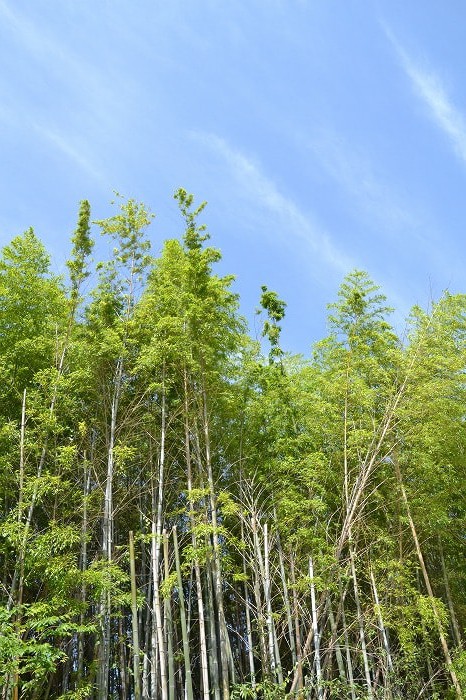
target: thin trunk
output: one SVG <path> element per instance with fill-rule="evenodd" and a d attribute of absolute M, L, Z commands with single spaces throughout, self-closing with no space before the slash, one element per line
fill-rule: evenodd
<path fill-rule="evenodd" d="M 253 549 L 254 555 L 251 563 L 254 573 L 254 591 L 256 604 L 257 626 L 261 656 L 262 670 L 263 677 L 270 675 L 270 664 L 268 660 L 267 646 L 266 642 L 265 633 L 266 622 L 264 620 L 261 592 L 261 582 L 263 588 L 264 576 L 264 570 L 258 534 L 258 524 L 254 513 L 251 519 L 251 526 L 253 538 Z"/>
<path fill-rule="evenodd" d="M 22 517 L 23 499 L 24 477 L 24 468 L 25 462 L 24 457 L 25 437 L 26 415 L 26 389 L 24 389 L 23 395 L 21 420 L 20 439 L 20 454 L 19 477 L 19 486 L 18 509 L 18 521 L 20 524 Z"/>
<path fill-rule="evenodd" d="M 340 676 L 345 683 L 348 682 L 351 693 L 352 700 L 355 700 L 355 694 L 352 663 L 349 642 L 344 606 L 349 580 L 346 584 L 345 589 L 342 589 L 341 582 L 338 576 L 339 599 L 335 618 L 333 612 L 331 599 L 327 597 L 327 607 L 329 620 L 332 632 L 332 636 L 328 646 L 322 667 L 322 672 L 323 678 L 330 662 L 334 647 L 335 647 Z M 347 673 L 348 679 L 346 676 L 343 657 L 340 645 L 340 641 L 343 634 L 344 646 L 346 655 Z M 342 632 L 337 632 L 341 620 L 342 626 Z"/>
<path fill-rule="evenodd" d="M 374 435 L 366 454 L 360 466 L 358 475 L 352 487 L 351 492 L 349 492 L 347 456 L 347 419 L 345 407 L 345 486 L 346 512 L 336 550 L 336 558 L 339 560 L 350 537 L 353 523 L 356 518 L 360 516 L 360 504 L 368 482 L 376 466 L 383 455 L 382 450 L 386 439 L 392 429 L 395 413 L 405 390 L 408 377 L 408 373 L 396 393 L 388 403 L 387 407 L 380 423 L 374 431 Z"/>
<path fill-rule="evenodd" d="M 253 690 L 256 686 L 253 646 L 253 642 L 251 622 L 251 616 L 249 594 L 247 580 L 247 570 L 245 557 L 243 552 L 242 557 L 242 562 L 244 582 L 244 594 L 246 623 L 246 636 L 248 651 L 249 672 L 251 683 Z M 244 543 L 244 526 L 242 521 L 241 524 L 241 538 Z"/>
<path fill-rule="evenodd" d="M 129 538 L 130 573 L 131 583 L 131 600 L 132 622 L 133 652 L 134 691 L 135 700 L 141 700 L 142 696 L 141 682 L 140 665 L 139 633 L 138 628 L 137 594 L 134 545 L 134 536 L 133 531 L 129 531 Z"/>
<path fill-rule="evenodd" d="M 350 562 L 357 616 L 359 629 L 359 633 L 362 653 L 368 700 L 373 700 L 373 695 L 372 684 L 368 657 L 364 627 L 364 621 L 360 602 L 359 589 L 356 576 L 354 552 L 352 541 L 350 540 L 349 544 Z"/>
<path fill-rule="evenodd" d="M 345 646 L 346 663 L 351 695 L 352 700 L 356 700 L 355 686 L 354 681 L 353 666 L 351 657 L 351 653 L 349 641 L 348 628 L 346 622 L 346 617 L 344 604 L 345 600 L 345 594 L 342 590 L 341 581 L 339 577 L 338 583 L 340 596 L 341 615 Z"/>
<path fill-rule="evenodd" d="M 374 574 L 372 568 L 370 568 L 370 576 L 373 594 L 376 607 L 376 612 L 378 620 L 384 648 L 386 658 L 387 666 L 389 674 L 393 671 L 393 664 L 390 651 L 386 629 L 383 621 L 381 609 Z"/>
<path fill-rule="evenodd" d="M 198 558 L 195 555 L 194 564 L 199 625 L 200 660 L 201 664 L 202 693 L 204 700 L 209 700 L 210 695 L 209 682 L 208 656 L 207 649 L 206 631 L 202 585 L 201 571 Z M 189 433 L 188 412 L 188 385 L 186 367 L 184 370 L 184 420 L 185 442 L 185 453 L 187 469 L 187 482 L 188 492 L 192 491 L 193 487 L 191 461 L 191 453 Z M 190 507 L 190 522 L 193 551 L 196 552 L 197 545 L 197 541 L 195 529 L 196 526 L 194 512 L 192 507 Z"/>
<path fill-rule="evenodd" d="M 196 559 L 194 563 L 198 612 L 199 618 L 199 632 L 200 654 L 201 667 L 202 689 L 202 695 L 205 700 L 209 700 L 210 696 L 209 681 L 208 664 L 207 643 L 206 639 L 205 622 L 204 607 L 202 591 L 202 585 L 201 572 L 198 560 Z M 195 545 L 195 538 L 194 540 L 194 547 Z"/>
<path fill-rule="evenodd" d="M 320 651 L 320 635 L 318 627 L 318 622 L 316 601 L 313 562 L 312 557 L 309 557 L 309 570 L 311 594 L 311 607 L 312 621 L 314 645 L 315 657 L 315 670 L 316 674 L 317 696 L 319 700 L 321 700 L 323 696 Z"/>
<path fill-rule="evenodd" d="M 157 633 L 156 628 L 155 615 L 152 613 L 151 634 L 151 657 L 150 661 L 151 665 L 150 673 L 151 687 L 150 685 L 151 690 L 150 694 L 151 700 L 157 700 L 159 691 L 158 680 L 159 659 L 157 643 Z"/>
<path fill-rule="evenodd" d="M 142 680 L 143 692 L 143 696 L 144 700 L 150 700 L 151 695 L 150 690 L 151 652 L 151 636 L 152 626 L 151 622 L 152 618 L 151 611 L 151 607 L 150 603 L 152 599 L 152 581 L 153 577 L 152 572 L 152 557 L 149 557 L 149 569 L 147 587 L 147 592 L 145 598 L 144 646 L 143 667 L 143 676 Z"/>
<path fill-rule="evenodd" d="M 66 657 L 63 668 L 62 672 L 61 683 L 61 693 L 66 694 L 69 689 L 69 685 L 71 668 L 71 660 L 73 651 L 71 648 L 73 640 L 71 640 L 67 643 L 61 643 L 62 650 Z"/>
<path fill-rule="evenodd" d="M 24 452 L 25 436 L 26 414 L 26 388 L 23 393 L 20 438 L 20 454 L 19 477 L 18 512 L 18 524 L 21 524 L 22 518 L 23 499 L 24 477 Z M 21 554 L 21 560 L 19 577 L 18 608 L 22 605 L 24 574 L 24 554 Z M 18 700 L 19 696 L 19 674 L 15 672 L 13 678 L 13 685 L 12 694 L 13 700 Z M 13 605 L 14 593 L 14 585 L 15 579 L 13 576 L 13 583 L 11 588 L 9 604 Z M 19 630 L 21 624 L 20 613 L 18 612 L 16 623 Z M 9 683 L 5 686 L 8 690 Z M 16 566 L 14 573 L 16 575 Z"/>
<path fill-rule="evenodd" d="M 275 682 L 277 679 L 276 662 L 274 648 L 274 641 L 272 621 L 272 612 L 270 596 L 270 577 L 269 570 L 268 547 L 268 527 L 266 523 L 264 526 L 264 577 L 263 581 L 264 585 L 264 593 L 266 604 L 266 612 L 267 610 L 266 620 L 268 636 L 268 648 L 271 676 Z"/>
<path fill-rule="evenodd" d="M 430 635 L 427 630 L 423 619 L 421 616 L 421 625 L 423 645 L 424 649 L 424 653 L 429 680 L 429 683 L 435 676 L 435 674 L 432 666 L 431 659 Z M 419 570 L 416 571 L 417 590 L 421 595 L 421 586 L 420 579 Z"/>
<path fill-rule="evenodd" d="M 211 564 L 209 559 L 206 564 L 207 601 L 208 621 L 210 641 L 210 652 L 209 656 L 210 668 L 211 684 L 214 695 L 214 700 L 220 700 L 221 696 L 220 691 L 220 682 L 218 658 L 218 644 L 215 617 L 215 608 L 213 590 Z"/>
<path fill-rule="evenodd" d="M 180 611 L 180 617 L 184 660 L 185 672 L 185 691 L 187 700 L 194 700 L 192 682 L 192 677 L 189 640 L 187 630 L 185 604 L 181 569 L 179 553 L 176 527 L 172 527 L 173 539 L 178 588 Z"/>
<path fill-rule="evenodd" d="M 152 602 L 153 618 L 152 624 L 153 628 L 152 650 L 153 654 L 157 654 L 158 658 L 157 666 L 160 672 L 161 688 L 162 697 L 166 699 L 167 689 L 166 658 L 165 642 L 163 635 L 163 625 L 161 609 L 160 590 L 160 557 L 159 553 L 160 545 L 157 534 L 156 522 L 152 521 L 151 555 L 153 562 L 152 568 L 153 584 L 153 598 Z M 156 678 L 153 678 L 151 697 L 155 700 L 157 684 Z"/>
<path fill-rule="evenodd" d="M 355 700 L 355 689 L 352 662 L 349 641 L 348 629 L 346 623 L 346 618 L 344 606 L 345 594 L 342 593 L 340 576 L 338 581 L 341 601 L 341 610 L 344 633 L 348 673 L 350 684 L 350 688 L 352 700 Z M 346 517 L 348 517 L 349 501 L 349 481 L 348 458 L 347 444 L 348 436 L 348 394 L 346 390 L 345 395 L 344 422 L 344 493 L 345 499 L 344 503 L 345 507 Z M 343 549 L 343 543 L 340 544 L 340 552 L 336 559 L 338 559 Z M 348 371 L 347 369 L 346 382 L 348 386 Z"/>
<path fill-rule="evenodd" d="M 119 666 L 120 684 L 120 700 L 127 700 L 128 696 L 128 674 L 126 654 L 127 645 L 126 642 L 126 637 L 123 626 L 124 620 L 124 614 L 122 609 L 120 615 L 118 622 L 119 644 L 120 668 Z"/>
<path fill-rule="evenodd" d="M 103 526 L 103 554 L 106 561 L 111 562 L 113 555 L 113 487 L 114 465 L 114 454 L 116 435 L 117 420 L 123 373 L 123 359 L 120 357 L 117 362 L 115 377 L 114 389 L 112 397 L 111 411 L 110 434 L 108 450 L 107 469 L 104 503 Z"/>
<path fill-rule="evenodd" d="M 302 651 L 301 642 L 300 617 L 299 612 L 298 597 L 296 587 L 296 580 L 294 560 L 294 556 L 292 552 L 290 554 L 290 571 L 292 587 L 293 603 L 293 611 L 295 627 L 296 651 L 296 690 L 299 692 L 303 687 Z"/>
<path fill-rule="evenodd" d="M 441 563 L 446 596 L 449 610 L 453 636 L 457 647 L 461 648 L 462 645 L 460 629 L 458 623 L 455 612 L 446 568 L 443 547 L 440 536 L 438 538 Z"/>
<path fill-rule="evenodd" d="M 166 428 L 166 407 L 165 384 L 165 367 L 162 374 L 162 395 L 161 418 L 161 435 L 159 461 L 158 486 L 158 490 L 156 510 L 156 522 L 152 524 L 152 547 L 153 569 L 153 607 L 155 615 L 160 668 L 161 695 L 162 700 L 168 700 L 167 667 L 166 651 L 163 630 L 162 610 L 161 606 L 159 576 L 160 578 L 160 563 L 162 542 L 164 480 Z"/>
<path fill-rule="evenodd" d="M 111 407 L 110 430 L 107 461 L 107 472 L 105 485 L 104 508 L 102 527 L 102 549 L 103 559 L 110 564 L 113 558 L 114 522 L 113 491 L 113 484 L 115 461 L 115 450 L 118 414 L 123 382 L 124 360 L 124 355 L 120 354 L 117 360 L 113 382 L 113 389 Z M 101 601 L 101 638 L 98 691 L 98 700 L 107 700 L 109 693 L 109 679 L 111 648 L 111 591 L 103 594 Z M 126 344 L 128 328 L 134 297 L 135 258 L 133 253 L 131 257 L 131 265 L 128 280 L 128 289 L 127 302 L 123 320 L 123 343 Z M 62 367 L 64 359 L 63 352 L 60 366 Z"/>
<path fill-rule="evenodd" d="M 150 696 L 149 683 L 149 657 L 147 651 L 147 646 L 145 646 L 145 650 L 143 652 L 142 682 L 142 694 L 143 700 L 149 700 Z"/>
<path fill-rule="evenodd" d="M 169 700 L 175 700 L 175 674 L 174 665 L 173 642 L 173 624 L 171 606 L 171 594 L 167 593 L 164 602 L 164 616 L 166 627 L 167 650 L 168 662 L 168 688 Z M 168 535 L 164 529 L 163 536 L 164 560 L 164 565 L 165 579 L 168 580 L 170 574 L 169 569 L 169 558 Z"/>
<path fill-rule="evenodd" d="M 295 639 L 293 629 L 293 622 L 286 575 L 285 573 L 284 558 L 279 534 L 278 531 L 276 536 L 277 540 L 277 547 L 279 559 L 279 564 L 282 583 L 284 605 L 286 614 L 288 630 L 288 635 L 293 667 L 295 667 L 297 662 Z M 276 521 L 276 514 L 275 519 Z"/>
<path fill-rule="evenodd" d="M 193 574 L 193 568 L 191 565 L 190 570 L 190 574 L 189 579 L 187 583 L 187 594 L 185 597 L 186 610 L 187 626 L 187 630 L 188 638 L 192 637 L 191 636 L 191 618 L 192 606 Z"/>
<path fill-rule="evenodd" d="M 123 373 L 123 360 L 120 356 L 117 362 L 111 408 L 110 435 L 108 449 L 107 468 L 102 529 L 103 540 L 102 545 L 103 557 L 106 562 L 111 563 L 113 556 L 113 493 L 114 453 L 118 411 Z M 101 605 L 101 642 L 99 658 L 99 700 L 107 700 L 109 692 L 110 646 L 111 595 L 110 591 L 106 591 L 102 594 Z"/>
<path fill-rule="evenodd" d="M 157 631 L 154 602 L 153 597 L 154 597 L 155 581 L 158 574 L 158 570 L 156 570 L 156 555 L 155 557 L 156 546 L 155 542 L 156 538 L 156 501 L 154 481 L 152 477 L 151 492 L 151 559 L 150 570 L 152 578 L 152 586 L 151 625 L 150 652 L 150 696 L 152 700 L 156 700 L 157 696 L 158 660 L 159 656 L 158 654 Z M 153 462 L 152 445 L 150 442 L 150 469 L 152 475 L 153 473 Z"/>
<path fill-rule="evenodd" d="M 90 486 L 90 471 L 87 464 L 86 453 L 84 453 L 83 466 L 84 475 L 83 476 L 83 514 L 81 536 L 81 572 L 83 573 L 87 570 L 88 562 L 87 548 L 88 528 L 88 516 L 87 509 Z M 78 635 L 78 651 L 77 674 L 78 685 L 84 675 L 84 635 L 81 631 Z M 80 598 L 81 606 L 85 605 L 87 594 L 87 587 L 84 579 L 81 586 Z M 83 626 L 85 621 L 85 613 L 83 609 L 80 615 L 80 626 Z"/>
<path fill-rule="evenodd" d="M 204 387 L 202 394 L 203 406 L 203 422 L 205 445 L 205 452 L 210 500 L 211 517 L 212 525 L 213 556 L 212 567 L 214 578 L 214 591 L 218 616 L 220 645 L 220 652 L 222 676 L 222 700 L 229 700 L 230 694 L 229 690 L 230 680 L 234 684 L 234 670 L 231 663 L 232 657 L 224 611 L 220 547 L 218 535 L 217 507 L 210 449 L 210 442 L 206 392 Z"/>
<path fill-rule="evenodd" d="M 157 694 L 157 684 L 158 662 L 157 630 L 156 625 L 155 616 L 152 608 L 151 625 L 151 639 L 150 646 L 151 644 L 150 659 L 150 696 L 152 700 L 156 700 Z M 151 576 L 154 576 L 153 572 Z"/>
<path fill-rule="evenodd" d="M 454 669 L 452 665 L 452 661 L 447 642 L 443 632 L 441 620 L 438 611 L 423 555 L 421 550 L 417 533 L 412 516 L 398 463 L 395 458 L 395 469 L 403 501 L 406 511 L 416 551 L 431 605 L 438 632 L 439 637 L 447 668 L 457 697 L 462 700 L 463 696 L 462 690 Z"/>
<path fill-rule="evenodd" d="M 274 680 L 281 684 L 283 682 L 283 678 L 273 616 L 271 592 L 271 584 L 270 571 L 268 525 L 264 524 L 264 591 L 266 603 L 267 617 L 268 642 L 272 676 Z"/>
<path fill-rule="evenodd" d="M 333 612 L 332 608 L 332 604 L 330 602 L 329 607 L 329 619 L 332 635 L 331 645 L 330 653 L 335 647 L 335 654 L 340 678 L 345 684 L 346 680 L 346 675 L 340 644 L 338 640 L 338 631 L 337 626 Z M 325 671 L 325 664 L 324 669 Z"/>

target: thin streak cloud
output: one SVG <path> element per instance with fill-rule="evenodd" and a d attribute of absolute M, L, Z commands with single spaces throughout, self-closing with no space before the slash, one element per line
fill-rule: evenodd
<path fill-rule="evenodd" d="M 13 10 L 6 0 L 0 0 L 0 14 L 3 18 L 3 22 L 7 22 L 17 41 L 21 42 L 27 52 L 34 55 L 38 58 L 56 61 L 55 67 L 62 72 L 64 65 L 68 71 L 73 69 L 73 72 L 82 72 L 79 61 L 73 58 L 70 52 L 66 50 L 65 46 L 60 44 L 47 33 L 37 27 L 25 16 Z"/>
<path fill-rule="evenodd" d="M 76 148 L 62 135 L 55 131 L 36 124 L 35 127 L 37 132 L 53 144 L 53 146 L 63 154 L 77 166 L 96 181 L 102 185 L 108 185 L 108 180 L 100 170 L 92 163 L 90 159 L 83 154 L 82 150 Z"/>
<path fill-rule="evenodd" d="M 76 100 L 76 96 L 80 96 L 79 113 L 85 118 L 87 114 L 92 114 L 92 121 L 108 134 L 115 126 L 115 114 L 120 114 L 123 103 L 121 85 L 117 91 L 114 86 L 118 84 L 116 74 L 112 74 L 108 68 L 105 72 L 91 59 L 84 59 L 62 41 L 57 39 L 47 26 L 36 26 L 29 19 L 25 13 L 21 13 L 4 0 L 0 0 L 0 17 L 16 41 L 23 48 L 25 55 L 30 55 L 31 65 L 41 66 L 41 71 L 58 81 L 59 89 L 70 96 L 70 100 Z M 125 90 L 129 89 L 127 82 L 125 82 Z M 119 76 L 122 84 L 123 79 Z"/>
<path fill-rule="evenodd" d="M 258 164 L 239 150 L 233 148 L 223 139 L 213 134 L 196 132 L 192 135 L 225 161 L 234 177 L 241 187 L 244 195 L 257 206 L 267 210 L 275 219 L 280 221 L 280 226 L 285 232 L 303 240 L 324 263 L 339 273 L 345 274 L 356 265 L 347 255 L 336 247 L 329 234 L 324 231 L 288 197 L 280 192 L 276 184 L 266 175 Z"/>
<path fill-rule="evenodd" d="M 350 145 L 343 137 L 329 129 L 324 129 L 319 131 L 313 139 L 305 141 L 306 145 L 318 159 L 321 165 L 334 181 L 349 195 L 351 208 L 362 214 L 365 219 L 378 230 L 386 230 L 390 235 L 417 231 L 420 227 L 420 217 L 411 204 L 406 203 L 398 192 L 376 172 L 369 158 Z"/>
<path fill-rule="evenodd" d="M 406 51 L 395 37 L 390 29 L 385 26 L 385 33 L 396 52 L 406 75 L 409 79 L 414 90 L 424 103 L 427 108 L 429 115 L 437 125 L 448 138 L 456 153 L 461 160 L 466 163 L 466 118 L 458 108 L 452 102 L 440 77 L 433 71 L 420 66 Z"/>

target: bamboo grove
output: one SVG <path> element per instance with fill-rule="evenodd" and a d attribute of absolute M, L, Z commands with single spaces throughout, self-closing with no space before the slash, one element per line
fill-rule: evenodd
<path fill-rule="evenodd" d="M 385 298 L 366 273 L 354 271 L 345 278 L 329 313 L 329 336 L 315 345 L 310 359 L 289 356 L 281 347 L 280 332 L 286 305 L 273 291 L 258 286 L 263 342 L 248 337 L 230 277 L 214 273 L 221 254 L 210 245 L 192 196 L 181 190 L 176 193 L 184 235 L 164 242 L 159 258 L 149 252 L 150 212 L 136 200 L 119 200 L 114 217 L 92 223 L 89 203 L 82 201 L 72 241 L 66 279 L 52 275 L 48 254 L 31 229 L 3 248 L 0 260 L 0 569 L 0 691 L 2 699 L 135 700 L 233 700 L 241 698 L 390 699 L 461 698 L 466 691 L 465 600 L 466 296 L 446 294 L 428 310 L 412 309 L 403 339 L 392 330 Z M 102 235 L 112 240 L 113 259 L 92 266 L 93 235 Z"/>

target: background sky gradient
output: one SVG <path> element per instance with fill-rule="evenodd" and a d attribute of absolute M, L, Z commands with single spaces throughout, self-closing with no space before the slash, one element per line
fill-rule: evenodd
<path fill-rule="evenodd" d="M 144 201 L 157 216 L 150 231 L 155 253 L 166 238 L 181 234 L 183 226 L 172 194 L 180 185 L 209 203 L 203 219 L 223 256 L 219 272 L 236 273 L 242 311 L 250 320 L 252 333 L 261 284 L 266 284 L 288 302 L 282 345 L 291 351 L 308 353 L 312 343 L 326 334 L 326 303 L 333 301 L 343 276 L 355 267 L 367 270 L 398 310 L 394 320 L 399 328 L 413 303 L 425 306 L 445 289 L 465 291 L 466 248 L 463 237 L 466 218 L 466 6 L 463 0 L 438 3 L 421 0 L 0 0 L 0 245 L 32 225 L 52 254 L 54 271 L 63 272 L 80 199 L 89 198 L 95 219 L 112 214 L 112 190 Z M 106 256 L 104 242 L 97 247 L 96 257 Z"/>

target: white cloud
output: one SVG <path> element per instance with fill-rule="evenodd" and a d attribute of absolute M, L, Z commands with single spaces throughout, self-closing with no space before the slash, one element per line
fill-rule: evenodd
<path fill-rule="evenodd" d="M 108 187 L 108 179 L 97 162 L 98 154 L 102 149 L 102 144 L 118 136 L 125 121 L 124 116 L 126 102 L 122 97 L 122 89 L 111 70 L 101 66 L 95 56 L 80 55 L 59 36 L 50 22 L 34 23 L 25 11 L 21 12 L 12 2 L 0 0 L 0 20 L 18 45 L 29 64 L 41 80 L 46 79 L 51 87 L 42 100 L 35 101 L 31 110 L 29 84 L 25 89 L 17 90 L 13 80 L 9 88 L 11 106 L 0 110 L 0 119 L 9 125 L 25 131 L 31 131 L 47 141 L 73 164 L 101 185 Z"/>
<path fill-rule="evenodd" d="M 68 97 L 72 105 L 77 119 L 82 118 L 83 123 L 96 125 L 107 134 L 112 131 L 122 111 L 125 101 L 121 98 L 124 94 L 122 86 L 128 91 L 129 87 L 126 80 L 109 66 L 102 68 L 97 58 L 90 53 L 87 57 L 84 52 L 77 52 L 58 37 L 49 23 L 34 24 L 25 13 L 21 13 L 5 0 L 0 0 L 0 19 L 7 27 L 12 37 L 22 48 L 22 54 L 29 57 L 30 63 L 34 70 L 51 82 L 50 93 L 38 108 L 43 110 L 55 100 L 53 89 Z"/>
<path fill-rule="evenodd" d="M 16 10 L 14 11 L 6 0 L 0 0 L 0 14 L 5 22 L 7 22 L 17 41 L 20 41 L 28 53 L 34 54 L 38 57 L 46 58 L 47 60 L 51 58 L 56 62 L 55 67 L 60 70 L 66 69 L 67 70 L 79 71 L 79 62 L 73 59 L 69 51 L 62 45 L 61 45 L 42 29 L 34 25 L 28 18 L 21 14 Z"/>
<path fill-rule="evenodd" d="M 343 252 L 336 247 L 328 233 L 324 231 L 286 195 L 282 194 L 277 186 L 263 171 L 259 164 L 240 151 L 231 147 L 225 140 L 213 134 L 196 132 L 192 135 L 225 161 L 234 177 L 241 187 L 242 193 L 255 206 L 267 211 L 279 225 L 280 229 L 286 234 L 299 238 L 305 242 L 322 262 L 339 273 L 345 274 L 356 265 L 353 260 Z"/>
<path fill-rule="evenodd" d="M 35 124 L 35 128 L 38 133 L 49 141 L 71 161 L 90 176 L 96 181 L 106 186 L 108 185 L 108 180 L 104 175 L 99 168 L 97 168 L 90 158 L 85 156 L 82 148 L 74 147 L 66 137 L 56 131 Z"/>
<path fill-rule="evenodd" d="M 306 138 L 305 143 L 318 158 L 321 165 L 351 198 L 351 209 L 359 210 L 374 228 L 392 233 L 417 233 L 423 216 L 414 209 L 412 203 L 405 202 L 400 194 L 396 192 L 391 184 L 386 182 L 382 175 L 375 171 L 370 159 L 330 129 L 325 129 L 319 131 L 311 141 Z"/>
<path fill-rule="evenodd" d="M 455 106 L 448 95 L 443 82 L 438 74 L 427 68 L 416 63 L 401 45 L 389 28 L 385 27 L 385 33 L 395 49 L 401 64 L 415 91 L 427 108 L 429 115 L 437 125 L 449 139 L 456 153 L 460 159 L 466 162 L 466 118 Z"/>

